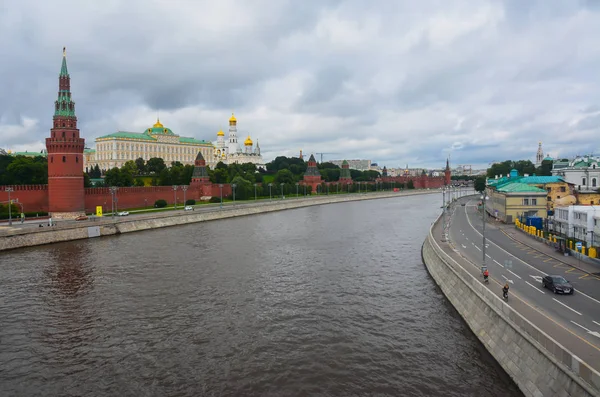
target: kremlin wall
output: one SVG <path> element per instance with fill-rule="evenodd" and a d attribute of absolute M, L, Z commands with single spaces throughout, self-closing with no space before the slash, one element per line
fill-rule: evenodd
<path fill-rule="evenodd" d="M 48 185 L 17 185 L 0 187 L 0 202 L 6 202 L 10 199 L 7 188 L 11 188 L 10 198 L 22 205 L 26 212 L 46 212 L 55 219 L 74 219 L 83 214 L 96 212 L 96 207 L 103 207 L 103 213 L 112 207 L 112 196 L 110 188 L 84 188 L 84 156 L 85 140 L 80 137 L 75 110 L 75 103 L 72 99 L 70 89 L 70 76 L 67 68 L 65 48 L 59 77 L 59 89 L 50 136 L 46 140 L 48 167 Z M 152 187 L 119 187 L 115 194 L 116 207 L 121 210 L 131 208 L 147 207 L 153 205 L 156 200 L 163 199 L 170 203 L 184 203 L 183 190 L 174 191 L 172 186 L 154 186 Z M 204 156 L 199 150 L 194 165 L 192 180 L 185 194 L 185 199 L 200 200 L 207 197 L 231 196 L 232 190 L 229 184 L 218 185 L 210 182 Z M 425 174 L 419 177 L 402 176 L 388 177 L 385 168 L 381 178 L 374 182 L 406 184 L 412 180 L 415 189 L 430 188 L 437 188 L 450 184 L 450 170 L 447 163 L 444 177 L 433 177 Z M 317 192 L 318 185 L 353 184 L 347 161 L 342 164 L 339 182 L 324 182 L 317 167 L 316 159 L 311 155 L 308 166 L 300 185 L 312 187 L 312 193 Z M 259 148 L 255 154 L 258 160 L 260 153 Z M 233 115 L 230 124 L 235 127 Z"/>

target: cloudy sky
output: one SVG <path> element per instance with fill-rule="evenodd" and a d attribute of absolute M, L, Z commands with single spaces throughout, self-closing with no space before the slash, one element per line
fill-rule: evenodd
<path fill-rule="evenodd" d="M 600 150 L 600 0 L 237 0 L 124 0 L 76 1 L 0 0 L 0 147 L 17 151 L 42 149 L 50 128 L 63 47 L 67 46 L 67 58 L 80 129 L 89 147 L 96 137 L 119 130 L 140 132 L 153 124 L 159 111 L 161 122 L 180 135 L 215 141 L 218 129 L 226 130 L 232 109 L 238 117 L 239 135 L 258 139 L 267 161 L 278 155 L 325 152 L 324 159 L 368 159 L 387 166 L 441 167 L 449 154 L 452 163 L 486 167 L 490 162 L 512 159 L 534 158 L 539 140 L 547 153 L 563 157 Z"/>

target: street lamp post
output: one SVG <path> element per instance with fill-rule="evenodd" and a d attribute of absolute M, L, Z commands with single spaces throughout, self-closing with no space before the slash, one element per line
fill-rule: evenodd
<path fill-rule="evenodd" d="M 257 199 L 257 183 L 254 183 L 255 197 L 255 202 Z"/>
<path fill-rule="evenodd" d="M 307 192 L 307 185 L 305 184 L 303 185 L 304 189 L 304 195 L 306 198 Z"/>
<path fill-rule="evenodd" d="M 177 185 L 173 185 L 172 187 L 174 192 L 174 209 L 176 209 L 176 192 L 178 187 Z"/>
<path fill-rule="evenodd" d="M 297 182 L 295 183 L 296 187 L 296 195 L 298 199 L 299 193 L 298 195 L 299 183 Z"/>
<path fill-rule="evenodd" d="M 235 190 L 237 186 L 235 183 L 231 185 L 233 190 L 233 204 L 235 207 Z"/>
<path fill-rule="evenodd" d="M 486 201 L 490 198 L 485 194 L 485 190 L 481 197 L 483 205 L 483 211 L 482 218 L 483 222 L 482 235 L 482 267 L 486 267 L 486 238 L 485 233 L 486 215 L 486 211 L 485 207 L 486 205 Z"/>
<path fill-rule="evenodd" d="M 272 183 L 270 183 L 268 184 L 269 188 L 270 201 L 272 201 Z"/>
<path fill-rule="evenodd" d="M 116 192 L 118 189 L 119 188 L 115 186 L 111 186 L 110 188 L 111 196 L 111 214 L 113 219 L 114 219 L 115 213 L 115 208 L 116 210 L 115 203 L 116 199 L 115 201 Z"/>
<path fill-rule="evenodd" d="M 220 208 L 223 208 L 223 193 L 222 195 L 223 184 L 219 184 L 220 192 Z"/>
<path fill-rule="evenodd" d="M 13 188 L 8 187 L 4 189 L 8 194 L 8 198 L 9 216 L 9 226 L 12 226 L 12 204 L 10 196 L 11 196 L 11 192 L 15 191 L 14 190 Z"/>
<path fill-rule="evenodd" d="M 188 190 L 188 186 L 187 185 L 183 185 L 185 186 L 182 186 L 182 189 L 184 193 L 184 206 L 185 206 L 187 201 L 186 198 L 186 191 Z"/>
<path fill-rule="evenodd" d="M 282 200 L 284 199 L 284 183 L 280 183 L 281 190 Z"/>
<path fill-rule="evenodd" d="M 351 184 L 349 181 L 347 184 L 348 191 L 348 195 L 350 192 L 350 188 Z"/>
<path fill-rule="evenodd" d="M 326 184 L 327 188 L 327 195 L 329 195 L 329 183 Z"/>
<path fill-rule="evenodd" d="M 446 240 L 446 201 L 445 196 L 446 192 L 446 188 L 442 188 L 443 206 L 442 205 L 443 212 L 442 214 L 443 218 L 443 222 L 442 241 L 445 242 Z"/>
<path fill-rule="evenodd" d="M 339 183 L 340 182 L 336 183 L 336 194 L 339 194 Z"/>

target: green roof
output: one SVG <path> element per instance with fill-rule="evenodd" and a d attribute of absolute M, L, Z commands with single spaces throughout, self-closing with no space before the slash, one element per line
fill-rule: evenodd
<path fill-rule="evenodd" d="M 45 151 L 41 152 L 30 152 L 26 151 L 24 152 L 14 152 L 8 153 L 12 156 L 17 156 L 36 157 L 47 157 L 47 153 Z"/>
<path fill-rule="evenodd" d="M 157 139 L 145 133 L 140 133 L 121 131 L 119 131 L 114 133 L 98 137 L 98 138 L 95 139 L 116 138 L 135 139 L 155 141 Z"/>
<path fill-rule="evenodd" d="M 496 189 L 500 192 L 511 193 L 545 193 L 547 192 L 543 189 L 530 185 L 526 183 L 516 182 L 511 182 L 513 183 L 508 183 Z"/>
<path fill-rule="evenodd" d="M 531 184 L 541 184 L 554 183 L 565 182 L 563 178 L 559 176 L 530 176 L 526 177 L 522 177 L 518 179 L 519 182 Z"/>
<path fill-rule="evenodd" d="M 97 139 L 111 139 L 109 138 L 135 139 L 149 141 L 154 141 L 158 140 L 147 132 L 141 133 L 129 132 L 123 131 L 119 131 L 114 133 L 98 137 Z M 201 144 L 205 145 L 209 144 L 212 145 L 212 143 L 207 141 L 201 140 L 196 139 L 191 137 L 179 137 L 179 143 L 186 144 Z M 172 133 L 170 129 L 166 129 L 171 133 L 166 135 L 170 135 L 177 136 Z M 155 131 L 155 128 L 150 129 Z"/>
<path fill-rule="evenodd" d="M 63 56 L 61 68 L 60 72 L 60 76 L 63 77 L 67 77 L 69 76 L 67 68 L 66 57 L 66 50 L 67 49 L 63 48 Z"/>
<path fill-rule="evenodd" d="M 95 149 L 85 148 L 84 151 L 84 153 L 95 153 L 96 151 Z"/>

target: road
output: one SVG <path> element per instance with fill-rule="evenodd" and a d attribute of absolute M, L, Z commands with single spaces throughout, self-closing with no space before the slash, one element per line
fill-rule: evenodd
<path fill-rule="evenodd" d="M 533 321 L 532 316 L 537 319 L 534 323 L 594 368 L 600 369 L 600 279 L 592 274 L 574 276 L 573 271 L 577 269 L 559 263 L 553 258 L 538 251 L 532 250 L 512 239 L 488 218 L 486 225 L 486 247 L 485 263 L 492 279 L 488 287 L 501 294 L 501 287 L 508 281 L 510 289 L 508 304 L 516 309 L 524 304 L 529 307 L 527 318 Z M 460 199 L 450 210 L 448 239 L 455 251 L 468 261 L 470 273 L 482 279 L 480 267 L 483 263 L 482 215 L 477 210 L 477 202 L 474 197 Z M 542 288 L 541 278 L 547 274 L 562 275 L 573 284 L 576 292 L 572 295 L 555 295 L 550 290 Z M 532 314 L 531 308 L 538 314 Z"/>

